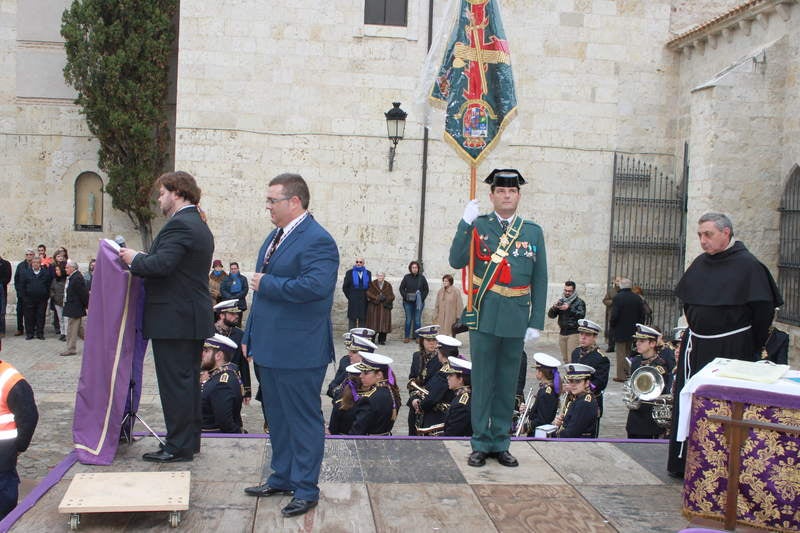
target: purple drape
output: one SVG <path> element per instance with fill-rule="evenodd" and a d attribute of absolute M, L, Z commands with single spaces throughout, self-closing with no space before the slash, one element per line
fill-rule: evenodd
<path fill-rule="evenodd" d="M 148 341 L 142 337 L 142 316 L 144 293 L 142 280 L 133 276 L 119 258 L 117 248 L 110 241 L 102 240 L 99 247 L 90 297 L 81 371 L 78 384 L 73 425 L 73 438 L 79 461 L 85 464 L 110 465 L 114 459 L 119 441 L 122 421 L 128 411 L 136 412 L 140 398 L 143 360 Z M 129 405 L 132 397 L 133 405 Z"/>

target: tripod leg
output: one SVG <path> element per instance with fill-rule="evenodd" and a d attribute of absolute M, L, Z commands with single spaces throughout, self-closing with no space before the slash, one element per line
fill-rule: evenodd
<path fill-rule="evenodd" d="M 153 437 L 155 437 L 161 444 L 162 445 L 166 445 L 166 442 L 158 436 L 156 432 L 137 414 L 134 414 L 135 418 L 143 424 Z"/>

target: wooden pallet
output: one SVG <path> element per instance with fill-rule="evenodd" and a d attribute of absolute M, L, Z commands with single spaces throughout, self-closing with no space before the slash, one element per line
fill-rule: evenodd
<path fill-rule="evenodd" d="M 191 472 L 187 471 L 170 471 L 168 472 L 142 472 L 78 473 L 72 480 L 58 508 L 59 513 L 70 514 L 70 527 L 73 531 L 79 526 L 81 513 L 141 512 L 166 511 L 170 513 L 169 522 L 172 527 L 176 527 L 180 522 L 180 512 L 189 509 L 190 483 Z"/>

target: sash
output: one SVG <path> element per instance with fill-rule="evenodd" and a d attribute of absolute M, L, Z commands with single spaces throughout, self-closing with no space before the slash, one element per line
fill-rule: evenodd
<path fill-rule="evenodd" d="M 517 216 L 512 224 L 507 228 L 505 232 L 501 237 L 498 247 L 492 255 L 473 299 L 473 310 L 470 312 L 465 311 L 464 316 L 465 317 L 464 324 L 468 326 L 470 330 L 477 330 L 479 321 L 479 310 L 481 302 L 487 291 L 489 291 L 495 282 L 502 266 L 507 264 L 506 256 L 510 255 L 508 251 L 519 236 L 523 223 L 523 218 Z M 479 253 L 479 248 L 476 248 L 476 254 Z M 478 231 L 473 228 L 473 232 Z"/>

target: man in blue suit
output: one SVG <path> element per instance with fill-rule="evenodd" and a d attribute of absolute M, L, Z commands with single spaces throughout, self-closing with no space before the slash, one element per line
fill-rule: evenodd
<path fill-rule="evenodd" d="M 319 497 L 318 479 L 324 452 L 324 420 L 322 415 L 320 394 L 327 366 L 335 359 L 330 317 L 339 263 L 338 248 L 333 238 L 308 212 L 310 196 L 306 181 L 298 174 L 281 174 L 271 180 L 267 189 L 266 207 L 276 228 L 268 235 L 257 256 L 256 271 L 250 282 L 253 300 L 242 343 L 246 345 L 253 357 L 263 396 L 264 415 L 269 422 L 272 451 L 271 467 L 273 472 L 263 484 L 245 489 L 246 493 L 257 496 L 293 495 L 291 502 L 281 510 L 284 517 L 301 515 L 317 505 Z"/>

